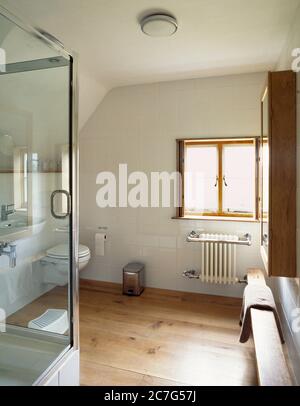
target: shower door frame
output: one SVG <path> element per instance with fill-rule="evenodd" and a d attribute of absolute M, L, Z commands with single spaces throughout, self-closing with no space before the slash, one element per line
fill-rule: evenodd
<path fill-rule="evenodd" d="M 12 13 L 4 7 L 0 5 L 0 15 L 2 15 L 21 29 L 44 42 L 49 48 L 54 50 L 64 57 L 70 60 L 69 107 L 69 134 L 70 192 L 72 204 L 69 227 L 70 227 L 70 257 L 71 259 L 69 285 L 70 339 L 70 344 L 62 354 L 43 372 L 34 385 L 42 385 L 54 373 L 61 367 L 71 353 L 79 350 L 79 277 L 78 250 L 79 238 L 78 234 L 79 220 L 79 154 L 78 131 L 78 56 L 74 51 L 70 51 L 64 48 L 63 45 L 49 38 L 41 32 Z"/>

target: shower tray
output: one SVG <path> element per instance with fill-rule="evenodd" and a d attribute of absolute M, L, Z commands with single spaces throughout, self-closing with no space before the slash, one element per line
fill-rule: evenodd
<path fill-rule="evenodd" d="M 65 339 L 51 335 L 44 335 L 28 331 L 26 333 L 21 329 L 14 328 L 6 333 L 0 333 L 0 386 L 29 386 L 33 385 L 55 360 L 65 353 L 67 343 Z"/>

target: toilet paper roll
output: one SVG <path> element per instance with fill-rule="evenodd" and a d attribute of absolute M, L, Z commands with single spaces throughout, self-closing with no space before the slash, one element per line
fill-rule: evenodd
<path fill-rule="evenodd" d="M 95 251 L 97 256 L 104 256 L 105 254 L 105 242 L 107 239 L 107 235 L 103 233 L 97 233 L 95 236 Z"/>

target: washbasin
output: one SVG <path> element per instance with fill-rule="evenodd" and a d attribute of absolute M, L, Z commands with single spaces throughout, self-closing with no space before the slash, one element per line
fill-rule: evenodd
<path fill-rule="evenodd" d="M 13 234 L 21 232 L 22 233 L 29 231 L 33 233 L 40 232 L 43 227 L 44 223 L 45 225 L 45 220 L 41 219 L 37 219 L 34 224 L 28 224 L 28 222 L 27 217 L 23 216 L 20 216 L 14 217 L 13 216 L 4 222 L 0 222 L 0 236 L 9 236 Z"/>
<path fill-rule="evenodd" d="M 4 224 L 0 224 L 0 229 L 6 230 L 9 229 L 19 228 L 26 227 L 28 224 L 24 221 L 16 221 L 13 220 L 9 222 L 5 222 Z"/>

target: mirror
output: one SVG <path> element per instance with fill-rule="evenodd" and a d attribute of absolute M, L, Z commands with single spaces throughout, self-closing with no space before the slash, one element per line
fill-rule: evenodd
<path fill-rule="evenodd" d="M 29 113 L 8 108 L 0 105 L 0 185 L 1 189 L 0 204 L 1 215 L 0 222 L 0 237 L 13 234 L 18 231 L 24 230 L 29 225 L 28 204 L 28 132 L 31 120 Z"/>
<path fill-rule="evenodd" d="M 261 214 L 260 212 L 261 220 L 261 244 L 262 248 L 265 252 L 265 255 L 268 256 L 269 236 L 269 140 L 269 98 L 268 87 L 263 95 L 262 102 L 262 124 L 261 147 L 261 169 L 262 173 L 261 184 Z"/>

